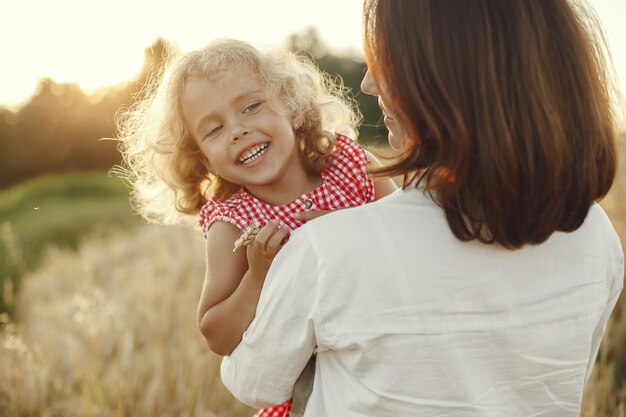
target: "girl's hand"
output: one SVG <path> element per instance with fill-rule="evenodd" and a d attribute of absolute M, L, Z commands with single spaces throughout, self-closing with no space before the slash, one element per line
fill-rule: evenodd
<path fill-rule="evenodd" d="M 294 218 L 298 220 L 307 221 L 320 217 L 327 214 L 332 212 L 329 210 L 315 210 L 313 211 L 309 211 L 299 212 L 294 214 Z"/>
<path fill-rule="evenodd" d="M 251 243 L 247 247 L 248 268 L 264 278 L 274 258 L 280 249 L 282 240 L 287 236 L 289 231 L 287 227 L 278 225 L 277 221 L 271 221 L 262 228 Z"/>

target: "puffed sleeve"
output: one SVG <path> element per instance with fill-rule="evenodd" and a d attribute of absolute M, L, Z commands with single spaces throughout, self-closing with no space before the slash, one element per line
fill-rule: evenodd
<path fill-rule="evenodd" d="M 611 276 L 612 278 L 609 282 L 608 299 L 604 310 L 598 321 L 592 337 L 591 355 L 590 355 L 584 381 L 588 382 L 592 372 L 599 349 L 603 334 L 604 334 L 608 320 L 616 305 L 619 297 L 624 287 L 624 253 L 621 247 L 620 240 L 616 233 L 612 232 L 614 238 L 612 263 L 613 267 Z M 591 210 L 598 208 L 596 203 Z"/>
<path fill-rule="evenodd" d="M 221 202 L 215 198 L 213 198 L 206 203 L 201 209 L 199 217 L 199 224 L 203 231 L 205 236 L 208 230 L 213 223 L 217 221 L 221 221 L 229 223 L 244 231 L 247 226 L 245 219 L 238 215 L 226 204 Z"/>

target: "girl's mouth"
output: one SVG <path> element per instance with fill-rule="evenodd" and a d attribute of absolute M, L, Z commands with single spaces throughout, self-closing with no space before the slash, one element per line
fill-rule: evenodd
<path fill-rule="evenodd" d="M 252 148 L 244 152 L 240 157 L 238 161 L 241 165 L 247 165 L 253 162 L 261 157 L 265 152 L 269 146 L 269 143 L 264 143 L 255 146 Z"/>

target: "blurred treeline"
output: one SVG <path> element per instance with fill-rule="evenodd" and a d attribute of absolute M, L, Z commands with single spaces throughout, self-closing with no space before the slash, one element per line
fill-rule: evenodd
<path fill-rule="evenodd" d="M 59 84 L 48 78 L 41 80 L 35 93 L 20 109 L 14 112 L 0 106 L 0 190 L 24 180 L 45 174 L 76 171 L 99 170 L 107 171 L 122 161 L 115 141 L 101 139 L 115 137 L 115 114 L 119 109 L 132 105 L 134 99 L 140 92 L 148 76 L 162 61 L 169 44 L 166 40 L 159 39 L 145 50 L 145 59 L 143 68 L 134 80 L 115 86 L 106 87 L 94 94 L 86 95 L 76 84 Z M 310 55 L 326 73 L 340 76 L 357 101 L 364 116 L 360 139 L 366 146 L 383 137 L 385 129 L 373 127 L 380 122 L 380 111 L 374 98 L 361 93 L 359 87 L 365 66 L 361 59 L 333 54 L 321 41 L 315 29 L 310 28 L 288 37 L 286 43 L 289 48 Z"/>

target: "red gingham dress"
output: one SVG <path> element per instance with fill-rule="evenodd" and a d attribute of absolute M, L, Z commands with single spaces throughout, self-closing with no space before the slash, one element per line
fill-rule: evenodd
<path fill-rule="evenodd" d="M 347 137 L 337 134 L 336 139 L 336 146 L 338 150 L 332 165 L 321 173 L 323 184 L 319 187 L 301 196 L 289 204 L 279 206 L 275 206 L 262 202 L 250 194 L 243 188 L 226 201 L 221 202 L 215 198 L 211 199 L 201 208 L 200 219 L 200 224 L 205 233 L 214 221 L 222 221 L 232 224 L 243 231 L 254 222 L 258 222 L 263 226 L 271 220 L 276 220 L 293 231 L 306 222 L 297 220 L 293 217 L 296 212 L 311 210 L 332 210 L 357 206 L 371 202 L 375 199 L 373 182 L 366 172 L 368 162 L 366 154 L 359 144 Z"/>
<path fill-rule="evenodd" d="M 336 139 L 337 152 L 332 165 L 321 173 L 323 184 L 319 187 L 301 196 L 289 204 L 278 206 L 273 206 L 260 201 L 250 194 L 243 188 L 225 202 L 221 202 L 214 197 L 202 207 L 200 215 L 200 224 L 206 236 L 209 227 L 216 221 L 223 221 L 234 225 L 243 231 L 252 223 L 257 222 L 264 225 L 271 220 L 276 220 L 281 224 L 288 226 L 290 230 L 294 230 L 307 222 L 294 219 L 293 215 L 298 212 L 310 210 L 333 210 L 357 206 L 371 202 L 375 198 L 373 182 L 366 172 L 368 161 L 366 154 L 359 144 L 347 137 L 337 134 Z M 291 399 L 282 404 L 261 409 L 252 417 L 288 417 L 291 409 Z"/>

